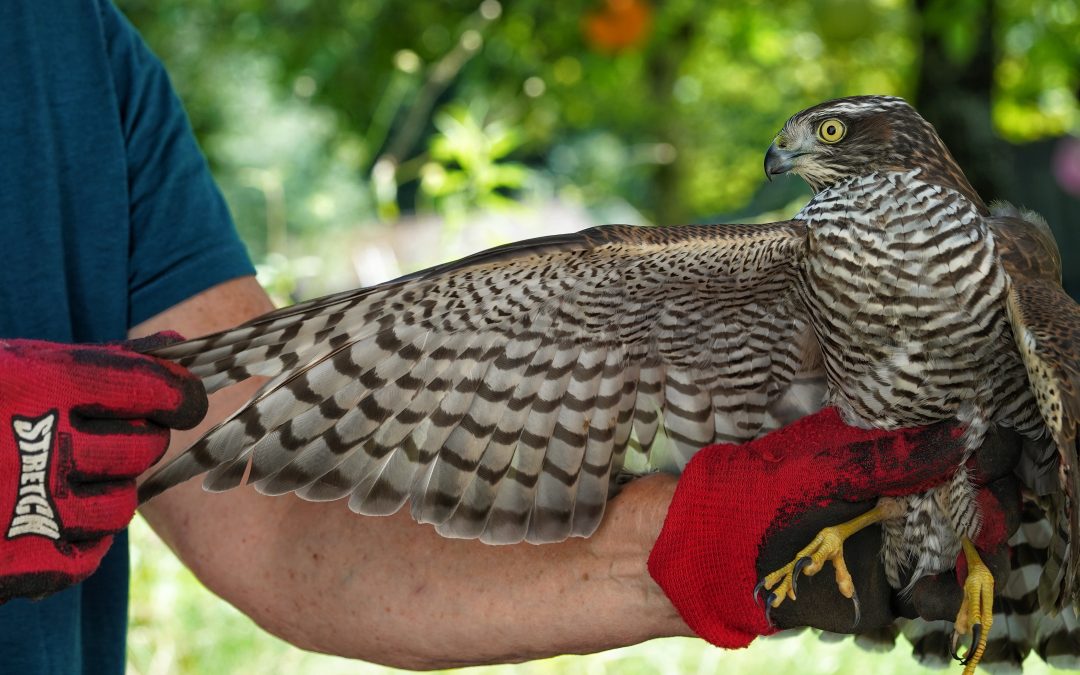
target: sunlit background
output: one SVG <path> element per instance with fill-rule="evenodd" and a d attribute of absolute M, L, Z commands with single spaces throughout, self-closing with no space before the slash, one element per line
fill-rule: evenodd
<path fill-rule="evenodd" d="M 499 243 L 607 222 L 658 224 L 789 217 L 810 195 L 797 178 L 765 182 L 761 160 L 773 136 L 792 113 L 828 98 L 865 92 L 907 96 L 935 124 L 984 199 L 1005 198 L 1046 215 L 1063 247 L 1067 288 L 1080 294 L 1080 0 L 858 0 L 703 2 L 697 0 L 467 1 L 457 0 L 116 0 L 167 66 L 266 286 L 279 304 L 382 280 Z M 384 673 L 390 670 L 305 653 L 274 640 L 199 585 L 139 522 L 133 527 L 134 569 L 129 673 Z M 595 656 L 562 658 L 512 668 L 514 673 L 917 672 L 903 644 L 889 656 L 869 655 L 848 642 L 824 645 L 808 633 L 729 654 L 692 640 L 666 640 Z"/>

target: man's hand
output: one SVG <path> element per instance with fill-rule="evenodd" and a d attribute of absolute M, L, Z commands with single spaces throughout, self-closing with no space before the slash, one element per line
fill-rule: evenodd
<path fill-rule="evenodd" d="M 95 571 L 112 542 L 113 534 L 127 527 L 137 506 L 135 478 L 160 458 L 169 443 L 169 428 L 191 428 L 203 418 L 208 401 L 199 381 L 179 366 L 136 353 L 132 348 L 177 340 L 179 335 L 161 334 L 138 341 L 104 346 L 68 345 L 26 340 L 0 341 L 0 603 L 15 597 L 40 598 L 83 580 Z"/>
<path fill-rule="evenodd" d="M 689 463 L 680 479 L 663 529 L 649 559 L 649 571 L 695 633 L 717 645 L 732 648 L 746 646 L 758 635 L 773 633 L 777 629 L 805 625 L 846 632 L 871 630 L 894 621 L 894 599 L 880 563 L 880 529 L 872 526 L 848 540 L 848 557 L 863 613 L 857 628 L 852 626 L 851 602 L 840 596 L 829 574 L 799 579 L 798 602 L 784 604 L 774 613 L 772 626 L 752 592 L 762 575 L 784 564 L 823 527 L 845 521 L 871 508 L 878 497 L 918 493 L 950 478 L 964 456 L 960 425 L 946 423 L 895 431 L 863 430 L 846 426 L 835 409 L 827 409 L 745 445 L 718 445 L 703 449 Z"/>

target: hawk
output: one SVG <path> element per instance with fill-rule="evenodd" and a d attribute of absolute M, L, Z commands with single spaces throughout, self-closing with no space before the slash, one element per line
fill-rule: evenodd
<path fill-rule="evenodd" d="M 1061 258 L 1044 222 L 1032 213 L 984 204 L 929 123 L 899 97 L 859 96 L 821 103 L 788 119 L 765 158 L 767 174 L 798 173 L 816 194 L 791 220 L 760 225 L 726 224 L 647 228 L 614 225 L 505 245 L 370 288 L 340 293 L 275 311 L 238 328 L 158 350 L 201 376 L 209 392 L 256 375 L 270 378 L 250 402 L 144 483 L 143 500 L 205 471 L 205 488 L 225 491 L 246 481 L 271 496 L 291 492 L 310 500 L 343 500 L 358 514 L 391 514 L 409 502 L 412 516 L 446 536 L 478 538 L 490 543 L 549 542 L 593 533 L 622 472 L 631 467 L 681 467 L 696 450 L 711 443 L 748 441 L 826 405 L 837 406 L 850 424 L 891 429 L 954 419 L 967 425 L 966 444 L 974 453 L 993 426 L 1011 427 L 1028 438 L 1018 469 L 1036 513 L 1021 531 L 1037 552 L 1041 578 L 1034 580 L 1028 566 L 1014 570 L 1004 597 L 1038 597 L 1038 611 L 1025 622 L 994 622 L 1002 641 L 1026 645 L 1076 625 L 1072 607 L 1080 594 L 1077 427 L 1080 422 L 1080 308 L 1060 289 Z M 960 549 L 968 554 L 971 615 L 988 629 L 975 637 L 969 671 L 982 655 L 991 630 L 990 578 L 971 543 L 981 516 L 962 465 L 943 487 L 904 499 L 884 500 L 858 522 L 840 525 L 837 544 L 814 552 L 814 565 L 842 556 L 842 536 L 873 521 L 884 525 L 883 561 L 894 587 L 953 567 Z M 784 601 L 795 564 L 765 579 L 774 606 Z M 992 633 L 987 661 L 996 653 Z"/>

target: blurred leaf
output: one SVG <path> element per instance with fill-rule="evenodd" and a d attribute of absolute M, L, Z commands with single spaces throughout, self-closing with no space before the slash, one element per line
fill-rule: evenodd
<path fill-rule="evenodd" d="M 949 57 L 954 63 L 966 63 L 975 53 L 979 31 L 986 20 L 987 8 L 986 0 L 929 0 L 922 15 L 923 29 L 939 35 L 942 39 Z"/>
<path fill-rule="evenodd" d="M 476 206 L 502 210 L 515 204 L 500 192 L 520 190 L 527 185 L 532 171 L 523 164 L 502 160 L 519 148 L 524 140 L 520 130 L 499 119 L 484 121 L 478 118 L 473 106 L 451 105 L 438 114 L 433 122 L 438 132 L 429 143 L 429 161 L 420 168 L 422 191 L 430 198 L 436 211 L 453 218 Z"/>

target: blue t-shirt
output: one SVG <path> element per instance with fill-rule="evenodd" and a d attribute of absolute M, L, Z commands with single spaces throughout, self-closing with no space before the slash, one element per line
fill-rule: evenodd
<path fill-rule="evenodd" d="M 218 283 L 254 272 L 162 67 L 129 24 L 107 0 L 4 0 L 0 5 L 0 232 L 5 253 L 0 269 L 0 336 L 71 342 L 95 342 L 122 339 L 129 328 Z M 0 607 L 0 670 L 6 673 L 123 673 L 127 614 L 128 556 L 126 535 L 120 535 L 97 573 L 84 583 L 39 602 L 14 601 Z"/>

